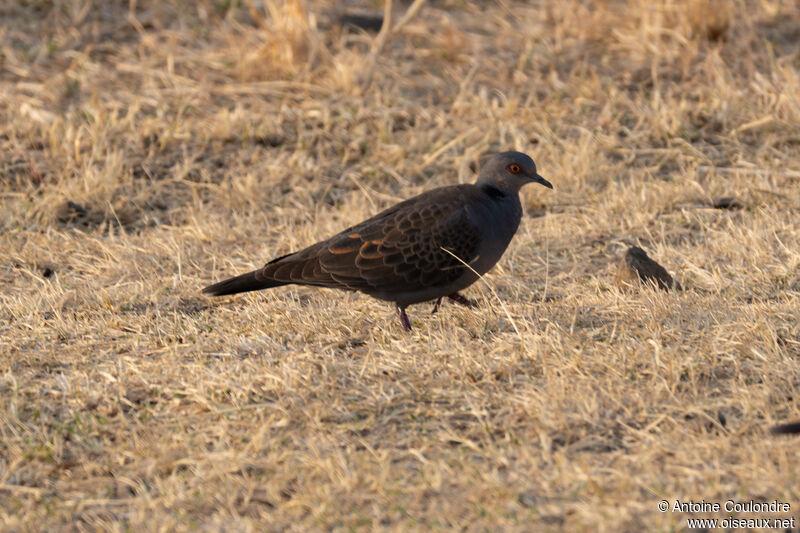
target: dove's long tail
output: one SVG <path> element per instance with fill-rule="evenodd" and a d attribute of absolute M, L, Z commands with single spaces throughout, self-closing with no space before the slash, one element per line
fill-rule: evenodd
<path fill-rule="evenodd" d="M 220 296 L 258 290 L 286 285 L 286 282 L 265 278 L 262 273 L 262 268 L 251 272 L 227 279 L 204 288 L 201 292 L 214 296 Z"/>
<path fill-rule="evenodd" d="M 795 422 L 778 425 L 771 428 L 770 432 L 777 435 L 782 434 L 795 434 L 800 433 L 800 421 Z"/>

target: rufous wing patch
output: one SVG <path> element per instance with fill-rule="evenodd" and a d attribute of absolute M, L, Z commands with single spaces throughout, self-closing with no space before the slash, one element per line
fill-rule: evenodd
<path fill-rule="evenodd" d="M 353 247 L 345 247 L 347 246 L 337 247 L 332 246 L 328 248 L 328 251 L 333 254 L 338 255 L 346 254 L 354 252 L 357 249 Z"/>

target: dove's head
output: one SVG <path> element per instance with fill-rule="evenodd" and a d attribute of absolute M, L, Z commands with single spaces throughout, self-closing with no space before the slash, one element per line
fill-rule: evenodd
<path fill-rule="evenodd" d="M 535 182 L 552 189 L 552 184 L 538 174 L 534 161 L 524 153 L 512 151 L 497 154 L 487 161 L 481 169 L 476 185 L 481 186 L 489 186 L 508 194 L 516 194 L 523 185 Z"/>

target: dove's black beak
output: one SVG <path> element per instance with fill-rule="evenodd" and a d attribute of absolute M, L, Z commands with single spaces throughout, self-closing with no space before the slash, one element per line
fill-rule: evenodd
<path fill-rule="evenodd" d="M 533 178 L 533 181 L 542 185 L 550 189 L 554 189 L 553 188 L 552 184 L 541 176 L 537 174 L 535 174 Z"/>

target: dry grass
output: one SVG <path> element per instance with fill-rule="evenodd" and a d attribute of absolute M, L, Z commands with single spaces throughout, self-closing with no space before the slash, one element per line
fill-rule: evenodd
<path fill-rule="evenodd" d="M 0 192 L 4 212 L 0 225 L 0 530 L 239 530 L 417 529 L 621 531 L 684 529 L 686 515 L 657 512 L 659 499 L 774 500 L 800 504 L 796 473 L 798 441 L 764 435 L 769 424 L 800 417 L 796 395 L 800 365 L 800 10 L 792 0 L 487 2 L 431 1 L 399 31 L 389 35 L 369 74 L 374 35 L 335 26 L 336 2 L 230 2 L 35 0 L 0 7 Z M 478 311 L 447 305 L 433 317 L 428 304 L 409 308 L 414 334 L 404 335 L 390 306 L 358 295 L 293 287 L 213 301 L 199 295 L 200 287 L 322 238 L 397 200 L 437 186 L 472 180 L 474 165 L 485 151 L 514 148 L 531 154 L 556 191 L 529 186 L 523 193 L 527 215 L 513 244 L 486 282 L 467 291 L 482 304 Z M 632 244 L 641 245 L 676 277 L 685 291 L 622 290 L 613 284 L 618 258 Z M 743 209 L 708 208 L 718 196 L 736 196 Z"/>

